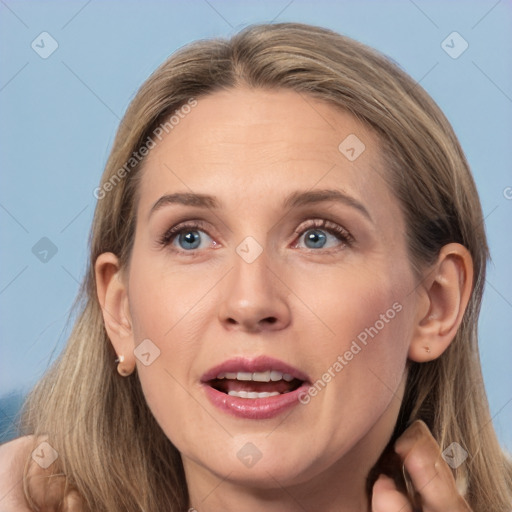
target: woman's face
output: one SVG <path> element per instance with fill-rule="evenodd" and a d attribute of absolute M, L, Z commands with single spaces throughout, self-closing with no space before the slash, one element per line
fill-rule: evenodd
<path fill-rule="evenodd" d="M 289 91 L 268 91 L 239 88 L 198 98 L 197 103 L 148 154 L 141 183 L 134 246 L 128 274 L 128 295 L 138 372 L 149 407 L 166 435 L 182 453 L 187 478 L 220 478 L 261 487 L 277 487 L 312 480 L 336 465 L 350 476 L 367 474 L 389 439 L 397 417 L 404 384 L 405 367 L 417 300 L 405 242 L 405 224 L 397 201 L 386 184 L 376 136 L 353 117 L 315 98 Z"/>

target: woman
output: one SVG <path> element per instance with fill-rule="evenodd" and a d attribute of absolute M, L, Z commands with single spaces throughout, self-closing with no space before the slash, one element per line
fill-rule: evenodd
<path fill-rule="evenodd" d="M 393 63 L 368 47 L 320 27 L 286 24 L 251 26 L 228 40 L 199 41 L 176 52 L 141 87 L 122 121 L 96 196 L 98 203 L 92 228 L 89 270 L 81 292 L 81 310 L 64 353 L 30 394 L 24 408 L 23 434 L 24 474 L 24 494 L 32 510 L 151 511 L 279 510 L 374 511 L 510 511 L 512 465 L 500 449 L 491 422 L 478 360 L 477 325 L 488 253 L 479 199 L 465 157 L 446 118 L 428 95 Z"/>

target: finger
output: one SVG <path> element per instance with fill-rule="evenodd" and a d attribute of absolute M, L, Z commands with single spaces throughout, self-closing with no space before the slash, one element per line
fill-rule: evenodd
<path fill-rule="evenodd" d="M 46 512 L 56 512 L 59 508 L 59 504 L 62 498 L 65 484 L 65 479 L 61 473 L 59 473 L 55 463 L 52 464 L 48 467 L 44 467 L 35 461 L 34 456 L 28 461 L 27 480 L 28 486 L 31 498 L 41 511 Z"/>
<path fill-rule="evenodd" d="M 61 501 L 65 483 L 63 477 L 55 477 L 38 474 L 34 474 L 34 471 L 28 478 L 30 493 L 32 499 L 43 512 L 57 512 Z"/>
<path fill-rule="evenodd" d="M 372 512 L 413 512 L 410 503 L 404 495 L 398 491 L 393 480 L 385 475 L 381 474 L 374 484 L 372 492 Z"/>
<path fill-rule="evenodd" d="M 451 469 L 443 459 L 439 446 L 426 425 L 422 421 L 417 421 L 403 434 L 395 444 L 395 450 L 400 456 L 417 492 L 421 495 L 423 512 L 443 512 L 448 509 L 454 512 L 466 512 L 471 510 L 458 491 Z"/>
<path fill-rule="evenodd" d="M 62 512 L 80 512 L 83 508 L 83 502 L 78 492 L 76 491 L 70 491 L 66 496 L 63 501 L 62 508 Z"/>

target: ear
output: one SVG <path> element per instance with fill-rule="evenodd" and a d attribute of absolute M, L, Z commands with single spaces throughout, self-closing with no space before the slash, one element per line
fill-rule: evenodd
<path fill-rule="evenodd" d="M 409 359 L 418 362 L 424 362 L 436 359 L 445 351 L 453 340 L 460 325 L 471 294 L 473 283 L 473 264 L 471 255 L 465 247 L 457 243 L 446 244 L 441 250 L 437 262 L 429 270 L 420 289 L 420 297 L 414 326 L 414 330 L 408 354 Z"/>
<path fill-rule="evenodd" d="M 127 374 L 135 369 L 134 342 L 132 323 L 129 307 L 127 288 L 122 270 L 115 254 L 108 252 L 98 256 L 95 263 L 95 270 L 97 294 L 102 311 L 105 327 L 109 338 L 118 356 L 123 356 L 122 373 Z"/>

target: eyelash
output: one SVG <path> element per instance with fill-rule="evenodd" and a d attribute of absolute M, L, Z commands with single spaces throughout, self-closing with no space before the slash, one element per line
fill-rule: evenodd
<path fill-rule="evenodd" d="M 194 221 L 192 222 L 187 222 L 179 224 L 171 228 L 164 233 L 159 239 L 159 244 L 164 247 L 170 244 L 176 236 L 183 232 L 195 230 L 207 231 L 205 224 L 201 221 Z"/>
<path fill-rule="evenodd" d="M 346 246 L 350 247 L 355 241 L 352 235 L 344 228 L 333 222 L 323 219 L 311 219 L 308 224 L 304 226 L 302 224 L 293 232 L 299 237 L 309 230 L 320 228 L 335 236 Z M 330 252 L 334 249 L 325 249 L 324 252 Z M 318 252 L 318 249 L 308 249 L 313 252 Z"/>
<path fill-rule="evenodd" d="M 329 233 L 337 237 L 344 245 L 348 247 L 352 246 L 355 240 L 351 234 L 344 228 L 330 221 L 323 219 L 312 219 L 307 226 L 299 226 L 294 232 L 298 237 L 308 231 L 317 228 L 322 228 Z M 207 232 L 207 227 L 205 223 L 201 221 L 189 221 L 175 226 L 166 231 L 158 240 L 159 245 L 163 247 L 168 246 L 180 233 L 194 230 Z M 184 253 L 195 253 L 194 249 L 189 251 L 173 249 L 175 252 Z M 319 249 L 308 249 L 313 252 L 319 252 Z M 331 252 L 332 248 L 324 250 L 324 252 Z"/>

